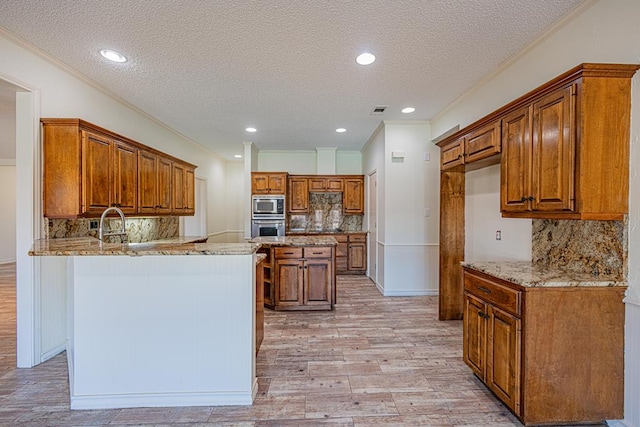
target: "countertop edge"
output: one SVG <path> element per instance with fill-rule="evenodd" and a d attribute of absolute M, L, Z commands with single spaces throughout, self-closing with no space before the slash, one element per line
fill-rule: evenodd
<path fill-rule="evenodd" d="M 526 288 L 553 287 L 624 287 L 628 286 L 628 282 L 605 276 L 593 276 L 588 274 L 573 272 L 560 268 L 540 266 L 528 261 L 461 261 L 461 266 L 519 285 Z"/>

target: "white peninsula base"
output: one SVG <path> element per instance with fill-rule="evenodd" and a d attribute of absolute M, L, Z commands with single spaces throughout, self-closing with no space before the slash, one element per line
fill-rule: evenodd
<path fill-rule="evenodd" d="M 69 256 L 68 261 L 68 356 L 71 409 L 85 409 L 174 406 L 251 405 L 257 391 L 255 368 L 255 254 L 242 255 L 126 256 Z"/>

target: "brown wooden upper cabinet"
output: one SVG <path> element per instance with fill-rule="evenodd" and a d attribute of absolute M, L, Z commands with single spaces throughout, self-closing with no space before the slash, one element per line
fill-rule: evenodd
<path fill-rule="evenodd" d="M 173 182 L 172 201 L 172 212 L 177 215 L 193 215 L 195 211 L 194 197 L 195 189 L 195 175 L 193 169 L 183 164 L 178 164 L 174 163 L 172 167 Z"/>
<path fill-rule="evenodd" d="M 287 179 L 287 173 L 285 172 L 268 173 L 260 172 L 252 172 L 252 194 L 278 194 L 284 195 L 286 191 Z"/>
<path fill-rule="evenodd" d="M 194 174 L 195 166 L 174 158 L 122 136 L 79 119 L 42 119 L 43 131 L 43 158 L 44 216 L 50 218 L 99 217 L 107 207 L 118 207 L 127 215 L 154 215 L 171 213 L 172 165 L 181 165 L 187 177 L 182 182 L 186 208 L 177 213 L 183 215 L 192 215 L 194 211 Z"/>
<path fill-rule="evenodd" d="M 441 170 L 446 170 L 480 161 L 496 155 L 501 152 L 500 136 L 500 120 L 487 124 L 473 130 L 467 134 L 450 141 L 441 147 Z"/>
<path fill-rule="evenodd" d="M 441 170 L 445 171 L 487 158 L 501 152 L 501 211 L 503 217 L 609 220 L 621 220 L 628 211 L 629 159 L 631 80 L 639 66 L 620 64 L 587 64 L 580 65 L 521 97 L 438 143 L 441 150 Z"/>
<path fill-rule="evenodd" d="M 309 181 L 307 178 L 295 177 L 290 177 L 288 181 L 288 212 L 291 214 L 306 214 L 309 210 Z"/>
<path fill-rule="evenodd" d="M 340 177 L 315 177 L 313 178 L 309 178 L 309 192 L 343 192 L 343 179 Z"/>
<path fill-rule="evenodd" d="M 596 64 L 583 64 L 529 95 L 529 100 L 502 118 L 501 207 L 502 217 L 511 217 L 610 220 L 621 220 L 628 211 L 630 98 L 631 78 L 637 69 L 638 65 Z"/>
<path fill-rule="evenodd" d="M 343 210 L 344 214 L 357 215 L 364 214 L 364 176 L 359 176 L 357 177 L 344 178 Z"/>
<path fill-rule="evenodd" d="M 162 157 L 150 152 L 140 150 L 138 165 L 139 199 L 138 204 L 139 212 L 147 214 L 170 214 L 172 210 L 172 162 Z"/>

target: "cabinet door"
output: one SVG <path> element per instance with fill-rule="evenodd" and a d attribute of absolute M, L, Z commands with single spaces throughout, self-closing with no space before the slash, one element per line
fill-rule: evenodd
<path fill-rule="evenodd" d="M 280 194 L 284 195 L 286 190 L 286 174 L 273 174 L 268 176 L 269 188 L 269 194 Z"/>
<path fill-rule="evenodd" d="M 304 267 L 305 279 L 304 304 L 309 306 L 318 305 L 325 305 L 331 303 L 331 286 L 333 278 L 332 262 L 331 259 L 315 259 L 306 261 Z"/>
<path fill-rule="evenodd" d="M 502 136 L 501 140 L 502 146 L 501 172 L 500 176 L 501 182 L 501 211 L 508 212 L 520 212 L 530 210 L 529 198 L 532 194 L 529 186 L 531 169 L 530 162 L 530 108 L 526 107 L 513 112 L 502 119 Z"/>
<path fill-rule="evenodd" d="M 364 214 L 364 178 L 344 178 L 343 209 L 344 214 Z"/>
<path fill-rule="evenodd" d="M 344 187 L 343 179 L 341 178 L 327 178 L 326 181 L 326 190 L 330 192 L 342 192 Z"/>
<path fill-rule="evenodd" d="M 533 104 L 532 163 L 532 209 L 540 211 L 574 211 L 574 201 L 575 129 L 575 105 L 574 100 L 575 84 L 562 90 L 553 93 L 541 99 Z"/>
<path fill-rule="evenodd" d="M 309 195 L 308 180 L 305 178 L 289 178 L 289 213 L 297 214 L 304 213 L 308 213 L 309 205 Z"/>
<path fill-rule="evenodd" d="M 309 185 L 309 191 L 314 192 L 321 192 L 326 191 L 326 179 L 324 178 L 310 178 L 308 179 Z"/>
<path fill-rule="evenodd" d="M 253 173 L 252 176 L 252 194 L 269 194 L 269 177 L 267 174 L 263 174 Z"/>
<path fill-rule="evenodd" d="M 113 188 L 114 194 L 114 205 L 119 208 L 126 214 L 135 214 L 139 211 L 137 210 L 138 196 L 138 149 L 123 143 L 116 142 L 113 149 L 114 153 L 113 159 L 114 163 L 114 184 Z"/>
<path fill-rule="evenodd" d="M 139 152 L 138 169 L 138 208 L 140 213 L 146 213 L 151 214 L 155 213 L 158 205 L 157 200 L 158 193 L 157 188 L 157 155 L 140 150 Z"/>
<path fill-rule="evenodd" d="M 464 138 L 460 138 L 456 140 L 449 143 L 441 148 L 441 170 L 444 171 L 464 164 Z"/>
<path fill-rule="evenodd" d="M 157 212 L 163 214 L 170 214 L 172 209 L 172 169 L 173 165 L 171 161 L 162 157 L 158 157 L 157 168 L 157 179 L 156 183 L 157 187 Z"/>
<path fill-rule="evenodd" d="M 465 292 L 463 320 L 463 360 L 473 371 L 479 377 L 484 380 L 486 372 L 486 324 L 487 308 L 484 302 Z"/>
<path fill-rule="evenodd" d="M 83 150 L 82 149 L 83 164 L 83 213 L 101 213 L 107 208 L 112 206 L 113 201 L 112 196 L 113 180 L 111 152 L 112 142 L 105 138 L 82 130 Z"/>
<path fill-rule="evenodd" d="M 349 243 L 348 260 L 348 271 L 361 271 L 366 270 L 366 243 Z"/>
<path fill-rule="evenodd" d="M 501 152 L 500 135 L 500 122 L 498 121 L 481 128 L 467 135 L 465 139 L 465 163 L 469 163 L 486 158 Z"/>
<path fill-rule="evenodd" d="M 184 185 L 184 195 L 185 205 L 184 214 L 189 215 L 193 215 L 195 212 L 195 173 L 194 169 L 190 168 L 185 168 Z"/>
<path fill-rule="evenodd" d="M 276 262 L 276 281 L 277 285 L 276 294 L 277 305 L 285 307 L 288 306 L 299 306 L 304 304 L 304 292 L 303 288 L 304 282 L 304 261 L 299 259 L 278 259 Z"/>
<path fill-rule="evenodd" d="M 179 164 L 173 164 L 172 169 L 172 187 L 173 191 L 172 198 L 172 210 L 174 213 L 181 214 L 185 211 L 185 196 L 184 192 L 185 184 L 185 169 L 183 165 Z"/>
<path fill-rule="evenodd" d="M 513 316 L 489 304 L 488 309 L 487 354 L 486 369 L 486 384 L 503 402 L 518 415 L 520 410 L 521 336 L 520 319 Z"/>

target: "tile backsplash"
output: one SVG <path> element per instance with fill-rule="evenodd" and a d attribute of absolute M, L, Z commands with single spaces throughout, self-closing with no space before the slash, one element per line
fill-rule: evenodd
<path fill-rule="evenodd" d="M 625 280 L 627 275 L 627 221 L 552 220 L 533 220 L 532 237 L 532 261 L 537 264 L 561 267 L 572 271 L 589 273 L 595 275 L 612 275 L 621 280 Z"/>
<path fill-rule="evenodd" d="M 148 218 L 127 218 L 125 222 L 128 241 L 132 243 L 136 243 L 169 238 L 178 237 L 179 233 L 179 217 L 150 217 Z M 98 237 L 98 229 L 90 229 L 90 219 L 52 219 L 44 218 L 44 224 L 45 238 L 56 238 L 87 237 L 85 236 Z M 105 220 L 105 228 L 111 230 L 118 230 L 122 224 L 119 218 L 109 218 Z M 119 243 L 120 238 L 117 236 L 110 239 Z"/>
<path fill-rule="evenodd" d="M 342 231 L 347 232 L 362 231 L 362 227 L 363 215 L 344 215 L 342 201 L 343 193 L 318 193 L 314 192 L 310 193 L 309 204 L 309 215 L 290 215 L 289 220 L 289 230 L 311 231 Z"/>

